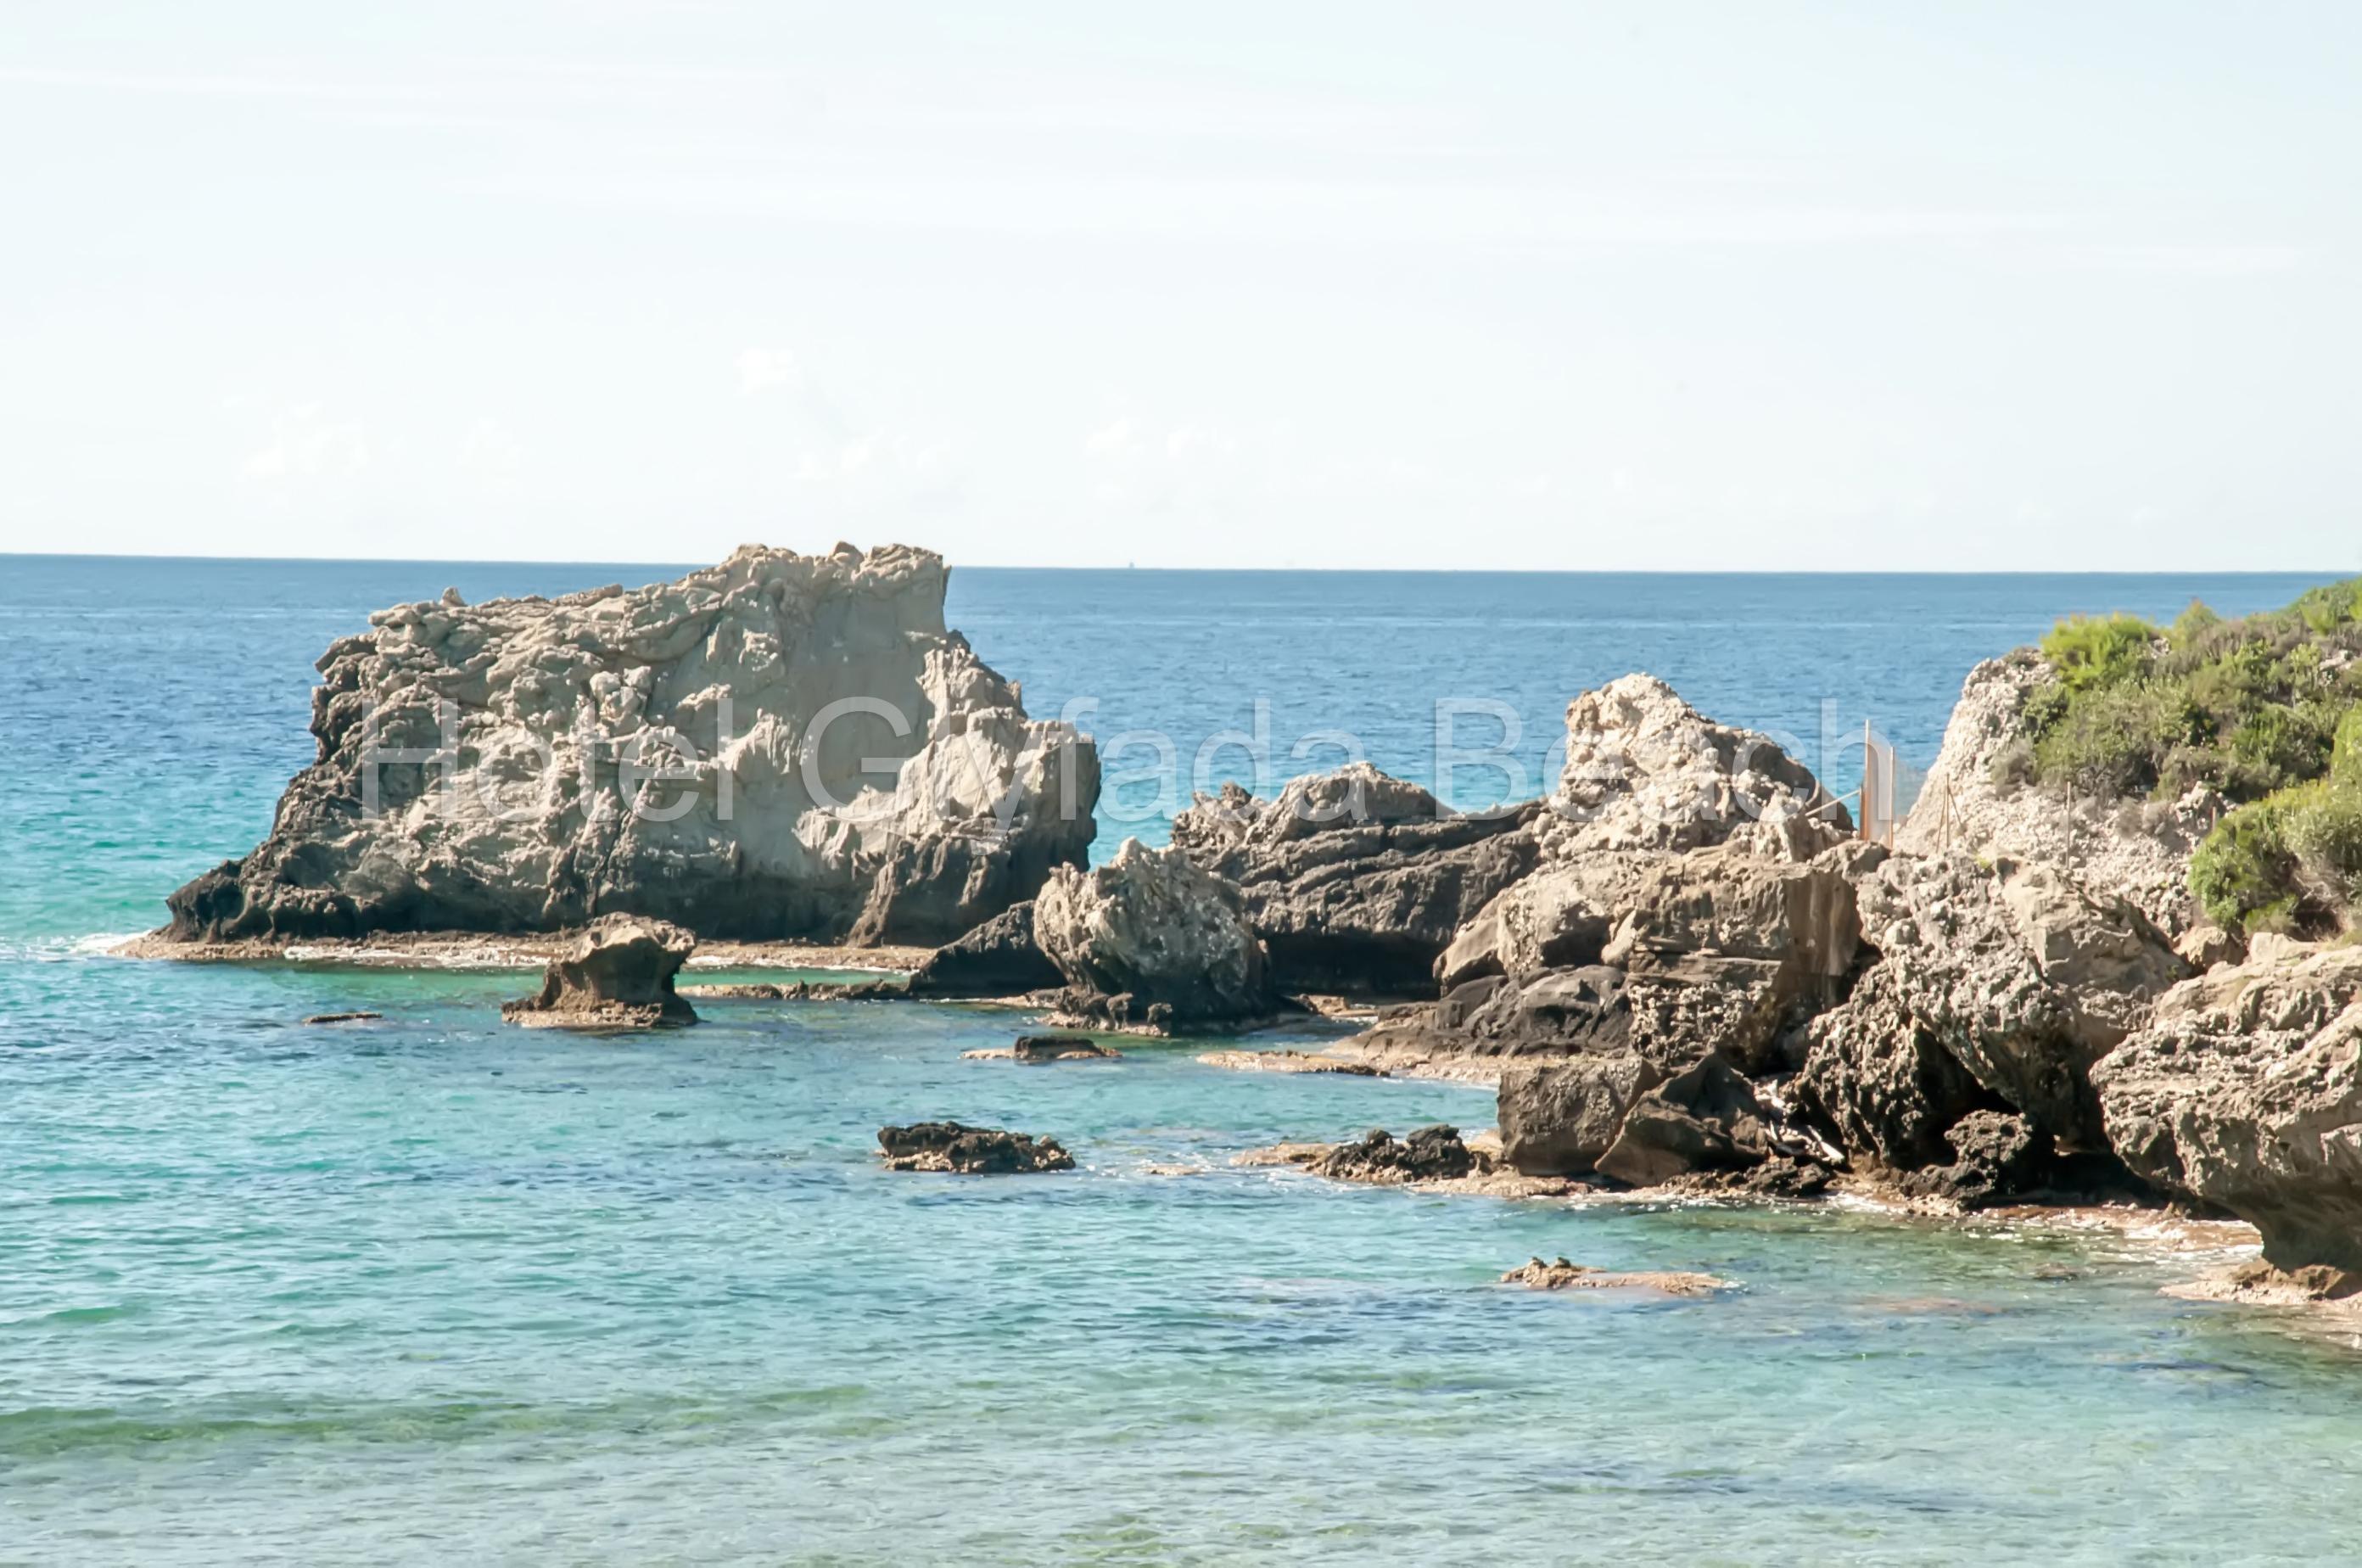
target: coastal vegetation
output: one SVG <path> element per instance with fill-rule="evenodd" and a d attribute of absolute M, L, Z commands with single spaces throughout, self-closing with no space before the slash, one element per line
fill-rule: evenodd
<path fill-rule="evenodd" d="M 2018 778 L 2101 798 L 2180 800 L 2194 789 L 2211 790 L 2228 808 L 2192 858 L 2189 886 L 2209 915 L 2226 928 L 2317 935 L 2356 925 L 2362 900 L 2362 577 L 2314 588 L 2283 609 L 2228 620 L 2198 602 L 2164 628 L 2129 614 L 2063 620 L 2041 643 L 2053 675 L 2027 699 L 2025 743 L 1997 760 L 1996 768 Z"/>

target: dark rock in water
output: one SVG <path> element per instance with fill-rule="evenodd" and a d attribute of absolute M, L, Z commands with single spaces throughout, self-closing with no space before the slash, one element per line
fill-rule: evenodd
<path fill-rule="evenodd" d="M 1992 1207 L 2047 1186 L 2054 1166 L 2052 1140 L 2021 1114 L 1987 1110 L 1971 1111 L 1945 1134 L 1957 1158 L 1948 1165 L 1930 1165 L 1906 1176 L 1902 1185 L 1907 1196 L 1947 1199 L 1968 1210 Z"/>
<path fill-rule="evenodd" d="M 302 1021 L 306 1025 L 326 1025 L 350 1022 L 381 1021 L 384 1015 L 375 1011 L 361 1010 L 316 1014 L 305 1017 Z"/>
<path fill-rule="evenodd" d="M 1893 1171 L 1908 1171 L 1948 1161 L 1944 1132 L 1973 1110 L 2000 1105 L 1998 1098 L 1983 1088 L 1933 1032 L 1916 1021 L 1898 989 L 1900 972 L 1881 964 L 1865 976 L 1846 1006 L 1815 1020 L 1806 1058 L 1792 1087 L 1799 1112 L 1828 1128 L 1845 1148 Z"/>
<path fill-rule="evenodd" d="M 752 547 L 673 582 L 464 605 L 429 600 L 377 612 L 366 632 L 337 640 L 320 659 L 311 722 L 318 756 L 288 785 L 264 843 L 172 893 L 171 936 L 182 941 L 361 936 L 382 932 L 553 933 L 617 911 L 674 921 L 714 938 L 943 943 L 1030 895 L 1054 864 L 1082 864 L 1095 833 L 1098 753 L 1070 724 L 1028 720 L 1015 687 L 987 668 L 942 618 L 948 569 L 937 555 L 896 545 L 864 553 L 846 546 L 822 556 Z"/>
<path fill-rule="evenodd" d="M 1121 1053 L 1087 1037 L 1065 1035 L 1032 1035 L 1017 1038 L 1011 1048 L 1011 1056 L 1016 1062 L 1034 1064 L 1071 1060 L 1101 1059 L 1118 1059 Z"/>
<path fill-rule="evenodd" d="M 1198 1027 L 1217 1028 L 1263 1021 L 1280 1010 L 1280 999 L 1271 982 L 1265 951 L 1240 910 L 1237 889 L 1173 849 L 1153 850 L 1128 839 L 1110 862 L 1086 871 L 1062 866 L 1053 873 L 1033 905 L 1034 939 L 1067 983 L 1053 1021 L 1164 1033 Z"/>
<path fill-rule="evenodd" d="M 1025 1174 L 1074 1169 L 1075 1159 L 1054 1139 L 962 1124 L 955 1121 L 933 1121 L 881 1128 L 877 1139 L 889 1170 L 965 1174 Z"/>
<path fill-rule="evenodd" d="M 640 1028 L 693 1024 L 699 1021 L 690 1004 L 677 993 L 674 978 L 695 948 L 695 936 L 679 926 L 628 915 L 609 915 L 590 923 L 546 968 L 542 989 L 535 998 L 502 1004 L 503 1020 L 524 1025 L 595 1029 Z"/>
<path fill-rule="evenodd" d="M 1237 885 L 1246 916 L 1269 952 L 1275 980 L 1282 988 L 1386 996 L 1432 995 L 1434 966 L 1455 934 L 1500 891 L 1536 867 L 1539 851 L 1530 829 L 1539 803 L 1496 814 L 1467 817 L 1442 806 L 1429 791 L 1358 762 L 1334 773 L 1292 779 L 1273 801 L 1259 800 L 1233 782 L 1217 797 L 1202 796 L 1173 823 L 1173 844 L 1195 862 Z"/>
<path fill-rule="evenodd" d="M 1693 1171 L 1742 1169 L 1764 1163 L 1776 1150 L 1769 1112 L 1748 1080 L 1719 1057 L 1711 1056 L 1644 1093 L 1627 1115 L 1615 1143 L 1596 1162 L 1598 1172 L 1633 1187 L 1655 1187 Z"/>
<path fill-rule="evenodd" d="M 2316 947 L 2258 935 L 2244 965 L 2224 965 L 2176 987 L 2160 999 L 2145 1025 L 2092 1072 L 2114 1151 L 2135 1174 L 2166 1192 L 2227 1210 L 2258 1228 L 2266 1261 L 2284 1272 L 2321 1266 L 2362 1273 L 2362 945 Z"/>
<path fill-rule="evenodd" d="M 1417 1129 L 1399 1141 L 1383 1130 L 1373 1130 L 1358 1142 L 1336 1144 L 1309 1165 L 1314 1174 L 1335 1179 L 1387 1184 L 1457 1179 L 1480 1170 L 1480 1159 L 1466 1147 L 1456 1128 L 1443 1124 Z"/>
<path fill-rule="evenodd" d="M 1040 950 L 1034 936 L 1033 902 L 1030 900 L 1013 905 L 935 951 L 909 979 L 909 994 L 916 998 L 1010 997 L 1063 985 L 1065 977 Z"/>
<path fill-rule="evenodd" d="M 1628 1050 L 1576 1057 L 1563 1062 L 1521 1063 L 1503 1069 L 1498 1090 L 1497 1111 L 1504 1163 L 1524 1175 L 1567 1176 L 1590 1174 L 1617 1140 L 1627 1116 L 1645 1093 L 1664 1080 L 1662 1069 Z"/>

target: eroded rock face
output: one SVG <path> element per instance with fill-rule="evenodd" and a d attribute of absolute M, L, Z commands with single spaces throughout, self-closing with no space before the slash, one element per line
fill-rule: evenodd
<path fill-rule="evenodd" d="M 1566 713 L 1567 754 L 1560 781 L 1539 827 L 1547 854 L 1561 858 L 1604 850 L 1687 850 L 1722 842 L 1750 824 L 1794 825 L 1822 846 L 1845 836 L 1851 824 L 1842 807 L 1832 803 L 1811 771 L 1767 736 L 1706 720 L 1653 675 L 1631 674 L 1573 699 Z"/>
<path fill-rule="evenodd" d="M 877 1140 L 889 1170 L 927 1171 L 957 1174 L 1024 1174 L 1069 1170 L 1076 1166 L 1072 1155 L 1052 1138 L 970 1126 L 954 1121 L 933 1121 L 880 1128 Z"/>
<path fill-rule="evenodd" d="M 510 1022 L 535 1026 L 604 1029 L 688 1025 L 699 1021 L 692 1006 L 676 991 L 675 977 L 695 948 L 695 935 L 677 925 L 627 915 L 610 915 L 590 923 L 563 954 L 547 964 L 541 991 L 534 998 L 503 1004 L 502 1016 Z"/>
<path fill-rule="evenodd" d="M 2134 1174 L 2166 1190 L 2225 1209 L 2258 1227 L 2267 1261 L 2284 1271 L 2317 1265 L 2362 1270 L 2362 948 L 2315 948 L 2259 938 L 2246 965 L 2219 967 L 2174 988 L 2157 1002 L 2148 1022 L 2093 1069 L 2111 1143 Z"/>
<path fill-rule="evenodd" d="M 1246 919 L 1236 889 L 1175 848 L 1153 849 L 1128 839 L 1108 864 L 1086 871 L 1064 866 L 1053 873 L 1034 903 L 1034 940 L 1067 984 L 1060 1013 L 1111 1026 L 1166 1031 L 1238 1023 L 1269 1017 L 1279 1005 L 1264 945 Z"/>
<path fill-rule="evenodd" d="M 1646 1090 L 1626 1114 L 1614 1143 L 1598 1157 L 1597 1171 L 1633 1187 L 1655 1187 L 1693 1172 L 1741 1170 L 1762 1164 L 1780 1149 L 1772 1114 L 1749 1081 L 1720 1057 L 1708 1055 L 1681 1074 Z"/>
<path fill-rule="evenodd" d="M 1274 800 L 1262 801 L 1232 783 L 1217 797 L 1202 797 L 1173 824 L 1173 844 L 1195 862 L 1238 885 L 1246 915 L 1268 948 L 1276 983 L 1285 988 L 1404 995 L 1432 994 L 1434 965 L 1457 931 L 1499 892 L 1534 868 L 1540 851 L 1530 830 L 1539 804 L 1496 815 L 1468 816 L 1448 811 L 1429 791 L 1360 763 L 1327 775 L 1293 779 Z"/>
<path fill-rule="evenodd" d="M 2022 1115 L 1988 1110 L 1970 1112 L 1947 1131 L 1946 1139 L 1955 1155 L 1950 1165 L 1933 1165 L 1911 1174 L 1901 1186 L 1908 1196 L 1941 1198 L 1968 1212 L 1994 1206 L 2041 1188 L 2052 1172 L 2052 1141 Z"/>
<path fill-rule="evenodd" d="M 1521 1064 L 1504 1069 L 1498 1089 L 1497 1114 L 1504 1162 L 1520 1174 L 1540 1176 L 1579 1176 L 1592 1173 L 1620 1135 L 1625 1119 L 1645 1093 L 1665 1079 L 1662 1068 L 1632 1052 L 1621 1051 L 1544 1063 Z"/>
<path fill-rule="evenodd" d="M 1880 952 L 1887 978 L 1871 996 L 1941 1043 L 1981 1088 L 2071 1150 L 2105 1148 L 2089 1068 L 2145 1017 L 2150 1001 L 2189 972 L 2159 931 L 2126 900 L 2102 900 L 2049 867 L 2003 862 L 1988 866 L 1964 854 L 1926 857 L 1897 856 L 1860 881 L 1857 889 L 1865 939 Z M 1879 1020 L 1856 1024 L 1865 1040 Z"/>
<path fill-rule="evenodd" d="M 907 992 L 914 998 L 1013 997 L 1062 984 L 1065 977 L 1043 955 L 1034 938 L 1033 902 L 1029 900 L 1011 906 L 935 951 L 910 977 Z"/>
<path fill-rule="evenodd" d="M 2072 801 L 2066 793 L 2029 785 L 2011 759 L 2030 743 L 2025 712 L 2028 696 L 2050 678 L 2050 668 L 2036 650 L 2025 648 L 1979 665 L 1970 673 L 1947 727 L 1939 756 L 1895 839 L 1898 852 L 1925 856 L 1955 852 L 2072 868 L 2072 877 L 2098 899 L 2125 898 L 2169 937 L 2178 938 L 2202 920 L 2187 882 L 2191 856 L 2219 812 L 2219 802 L 2202 791 L 2173 803 Z"/>
<path fill-rule="evenodd" d="M 1846 1005 L 1824 1014 L 1811 1025 L 1811 1044 L 1793 1088 L 1799 1112 L 1828 1128 L 1847 1151 L 1891 1171 L 1910 1171 L 1948 1158 L 1945 1132 L 1970 1111 L 2000 1101 L 1982 1088 L 1934 1032 L 1911 1014 L 1902 969 L 1880 965 L 1863 976 Z"/>
<path fill-rule="evenodd" d="M 171 895 L 173 937 L 209 941 L 437 930 L 512 933 L 564 929 L 612 911 L 668 919 L 715 938 L 944 942 L 1032 894 L 1053 866 L 1080 863 L 1096 829 L 1097 752 L 1067 725 L 1028 721 L 1015 688 L 987 668 L 942 620 L 946 569 L 934 554 L 896 546 L 864 554 L 844 546 L 819 557 L 755 547 L 672 583 L 478 604 L 428 602 L 378 612 L 368 632 L 338 640 L 323 657 L 312 719 L 319 757 L 289 785 L 267 841 Z"/>

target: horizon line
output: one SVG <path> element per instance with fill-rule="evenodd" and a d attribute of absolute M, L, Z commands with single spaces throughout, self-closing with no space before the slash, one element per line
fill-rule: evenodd
<path fill-rule="evenodd" d="M 1041 565 L 945 560 L 955 570 L 1098 573 L 1193 573 L 1213 575 L 1316 575 L 1742 578 L 1910 577 L 1931 578 L 2034 578 L 2055 577 L 2162 578 L 2203 576 L 2213 578 L 2319 577 L 2332 581 L 2362 574 L 2362 567 L 2213 568 L 2200 566 L 2131 570 L 2102 568 L 1881 568 L 1836 566 L 1808 569 L 1770 569 L 1429 567 Z M 651 568 L 696 571 L 723 564 L 576 558 L 296 556 L 0 550 L 0 559 L 279 565 Z M 825 550 L 795 553 L 825 555 Z"/>

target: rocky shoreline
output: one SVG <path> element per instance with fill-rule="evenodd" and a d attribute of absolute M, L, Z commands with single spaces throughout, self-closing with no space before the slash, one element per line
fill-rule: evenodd
<path fill-rule="evenodd" d="M 402 606 L 328 651 L 314 720 L 321 760 L 292 784 L 269 842 L 172 896 L 172 925 L 125 949 L 140 956 L 505 966 L 546 961 L 544 995 L 511 1019 L 596 1027 L 689 1021 L 673 977 L 685 965 L 866 969 L 895 980 L 759 988 L 778 999 L 1010 1001 L 1070 1031 L 1218 1039 L 1351 1003 L 1366 1027 L 1319 1049 L 1214 1051 L 1202 1060 L 1243 1071 L 1443 1077 L 1496 1087 L 1497 1151 L 1438 1128 L 1273 1157 L 1330 1176 L 1526 1197 L 1601 1192 L 1797 1201 L 1846 1198 L 1942 1214 L 2128 1209 L 2253 1224 L 2268 1269 L 2224 1297 L 2343 1299 L 2362 1270 L 2362 947 L 2214 928 L 2188 889 L 2205 802 L 2121 810 L 2032 783 L 2017 765 L 2058 673 L 2026 649 L 1970 672 L 1927 788 L 1890 845 L 1865 841 L 1812 771 L 1765 736 L 1714 723 L 1651 676 L 1630 674 L 1569 702 L 1562 768 L 1548 798 L 1474 818 L 1364 764 L 1292 782 L 1270 801 L 1231 787 L 1182 812 L 1163 849 L 1132 841 L 1090 867 L 1098 759 L 1087 737 L 1025 719 L 1017 693 L 941 624 L 943 564 L 921 551 L 749 551 L 675 584 L 535 602 Z M 430 789 L 423 763 L 400 778 L 395 812 L 364 812 L 363 714 L 458 711 L 450 759 L 478 795 L 524 752 L 557 749 L 561 789 L 522 816 Z M 796 739 L 846 697 L 892 700 L 918 717 L 855 813 L 813 782 L 844 759 Z M 671 747 L 690 827 L 642 815 L 619 761 L 650 743 Z"/>

